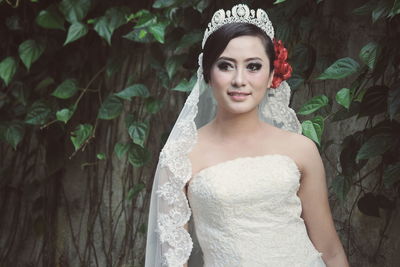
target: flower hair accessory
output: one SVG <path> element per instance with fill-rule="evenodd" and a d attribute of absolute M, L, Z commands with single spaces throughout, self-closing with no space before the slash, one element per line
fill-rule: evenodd
<path fill-rule="evenodd" d="M 292 68 L 287 61 L 286 62 L 288 53 L 281 40 L 277 41 L 274 38 L 274 46 L 276 57 L 275 61 L 274 62 L 274 75 L 271 87 L 273 88 L 277 88 L 280 86 L 281 82 L 290 78 L 292 72 Z"/>

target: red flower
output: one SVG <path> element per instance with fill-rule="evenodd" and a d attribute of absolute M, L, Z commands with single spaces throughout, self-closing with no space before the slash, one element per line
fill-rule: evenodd
<path fill-rule="evenodd" d="M 283 45 L 282 41 L 281 40 L 277 41 L 274 39 L 274 46 L 276 57 L 275 61 L 274 62 L 274 70 L 275 68 L 272 84 L 272 88 L 276 88 L 279 87 L 280 83 L 285 80 L 289 79 L 291 77 L 292 69 L 288 62 L 286 62 L 288 54 L 287 50 Z"/>

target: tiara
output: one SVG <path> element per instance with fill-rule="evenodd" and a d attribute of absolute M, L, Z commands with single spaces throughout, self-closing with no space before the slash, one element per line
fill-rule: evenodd
<path fill-rule="evenodd" d="M 271 22 L 266 12 L 261 9 L 257 9 L 257 13 L 244 4 L 239 4 L 232 7 L 232 10 L 225 11 L 221 9 L 215 12 L 204 34 L 202 45 L 203 49 L 206 41 L 210 35 L 221 27 L 226 24 L 233 23 L 249 23 L 257 26 L 260 28 L 273 40 L 274 36 L 274 30 Z"/>

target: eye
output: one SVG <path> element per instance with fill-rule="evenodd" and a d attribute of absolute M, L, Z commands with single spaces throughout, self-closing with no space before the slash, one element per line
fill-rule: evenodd
<path fill-rule="evenodd" d="M 247 65 L 247 69 L 249 69 L 251 71 L 257 71 L 261 69 L 262 68 L 262 64 L 258 63 L 251 63 Z"/>
<path fill-rule="evenodd" d="M 231 63 L 225 61 L 217 63 L 218 70 L 219 69 L 224 71 L 231 70 L 233 69 L 233 65 Z"/>

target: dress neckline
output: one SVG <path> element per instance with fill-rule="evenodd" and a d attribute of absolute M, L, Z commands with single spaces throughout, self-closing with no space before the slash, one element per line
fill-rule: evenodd
<path fill-rule="evenodd" d="M 274 153 L 269 153 L 271 154 L 267 154 L 255 156 L 241 156 L 228 160 L 217 163 L 204 168 L 197 172 L 196 174 L 192 175 L 192 179 L 189 180 L 189 183 L 194 178 L 201 175 L 202 173 L 221 166 L 234 162 L 246 159 L 258 159 L 270 157 L 280 157 L 288 159 L 288 160 L 294 164 L 298 172 L 301 173 L 299 166 L 297 164 L 293 158 L 289 156 L 284 154 Z"/>

